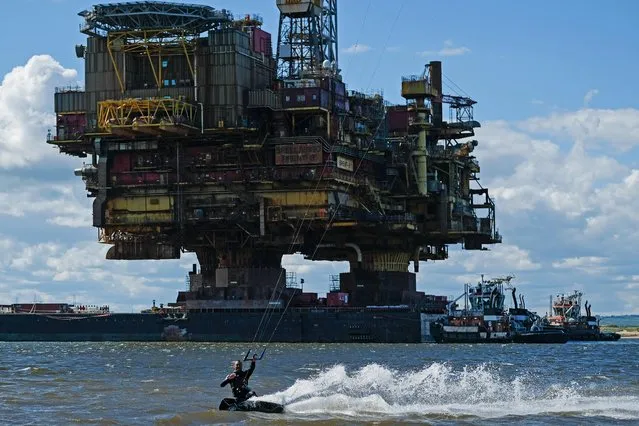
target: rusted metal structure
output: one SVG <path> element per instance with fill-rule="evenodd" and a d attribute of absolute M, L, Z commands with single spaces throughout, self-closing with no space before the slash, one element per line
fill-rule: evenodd
<path fill-rule="evenodd" d="M 460 243 L 474 251 L 502 241 L 495 228 L 495 207 L 486 189 L 470 183 L 478 181 L 479 165 L 471 153 L 478 143 L 471 139 L 478 124 L 472 117 L 473 99 L 443 95 L 441 62 L 430 62 L 422 75 L 402 79 L 401 89 L 406 105 L 388 106 L 381 95 L 347 91 L 339 71 L 337 52 L 337 5 L 335 0 L 276 0 L 281 13 L 276 57 L 270 39 L 257 15 L 234 19 L 230 12 L 206 6 L 158 2 L 108 3 L 80 13 L 88 43 L 75 49 L 85 63 L 85 89 L 60 89 L 56 93 L 57 130 L 47 140 L 64 153 L 92 159 L 78 171 L 93 199 L 93 225 L 99 229 L 99 241 L 111 245 L 108 259 L 178 259 L 182 252 L 196 252 L 202 274 L 191 279 L 191 292 L 210 299 L 268 301 L 278 286 L 286 287 L 281 261 L 283 254 L 300 252 L 312 260 L 348 260 L 352 269 L 340 277 L 340 292 L 350 294 L 349 304 L 357 306 L 401 304 L 419 297 L 409 263 L 418 271 L 419 261 L 448 258 L 447 245 Z M 444 105 L 451 108 L 451 119 L 444 121 Z"/>

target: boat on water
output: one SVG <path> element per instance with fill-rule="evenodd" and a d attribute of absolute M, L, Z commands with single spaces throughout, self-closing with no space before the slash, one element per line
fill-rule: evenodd
<path fill-rule="evenodd" d="M 475 285 L 466 284 L 464 293 L 449 303 L 447 316 L 431 324 L 431 333 L 436 342 L 443 343 L 564 343 L 568 340 L 563 330 L 548 330 L 540 327 L 540 319 L 536 314 L 525 309 L 523 297 L 520 299 L 521 305 L 517 303 L 514 287 L 510 284 L 513 276 L 500 277 L 486 280 L 482 274 L 480 282 Z M 512 292 L 515 308 L 505 309 L 505 292 L 509 288 Z M 460 310 L 458 302 L 463 299 L 464 304 Z"/>
<path fill-rule="evenodd" d="M 548 329 L 561 330 L 568 334 L 569 340 L 584 341 L 615 341 L 620 339 L 620 334 L 601 331 L 598 318 L 592 315 L 591 306 L 586 300 L 584 304 L 585 316 L 581 311 L 583 292 L 576 290 L 571 294 L 557 294 L 554 298 L 550 296 L 550 314 L 543 317 L 543 326 Z"/>
<path fill-rule="evenodd" d="M 353 302 L 349 292 L 335 284 L 337 280 L 332 277 L 330 292 L 324 297 L 318 297 L 317 293 L 304 292 L 292 273 L 287 275 L 287 281 L 277 298 L 263 300 L 238 296 L 231 287 L 219 289 L 205 286 L 194 264 L 193 271 L 188 273 L 189 290 L 179 292 L 175 303 L 155 305 L 138 313 L 114 313 L 107 306 L 99 307 L 61 303 L 31 303 L 0 306 L 0 341 L 143 341 L 272 342 L 341 343 L 417 343 L 430 340 L 430 323 L 443 316 L 448 302 L 446 296 L 420 295 L 419 299 L 399 299 L 397 304 L 373 305 Z"/>
<path fill-rule="evenodd" d="M 545 326 L 543 319 L 535 312 L 526 309 L 524 296 L 520 294 L 518 299 L 516 293 L 516 287 L 511 287 L 513 306 L 508 311 L 512 333 L 512 339 L 513 343 L 566 343 L 569 339 L 566 333 L 561 329 L 556 329 Z"/>
<path fill-rule="evenodd" d="M 272 338 L 272 342 L 345 342 L 418 343 L 422 341 L 421 324 L 423 315 L 417 310 L 408 306 L 355 307 L 341 306 L 290 307 L 285 310 L 284 304 L 278 302 L 276 307 L 269 310 L 263 307 L 243 307 L 237 303 L 229 307 L 160 309 L 137 313 L 83 313 L 69 312 L 63 309 L 58 312 L 40 312 L 36 304 L 29 313 L 10 311 L 5 307 L 0 315 L 0 341 L 196 341 L 219 342 L 252 342 L 259 327 L 264 321 L 264 338 Z"/>

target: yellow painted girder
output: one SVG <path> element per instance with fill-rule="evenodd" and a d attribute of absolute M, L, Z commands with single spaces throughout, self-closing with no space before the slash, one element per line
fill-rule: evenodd
<path fill-rule="evenodd" d="M 191 125 L 194 123 L 197 110 L 196 106 L 181 100 L 170 98 L 136 99 L 131 98 L 122 100 L 107 100 L 98 102 L 98 128 L 111 131 L 112 126 L 125 127 L 135 127 L 163 124 L 177 125 L 182 124 Z"/>
<path fill-rule="evenodd" d="M 323 206 L 328 204 L 328 193 L 325 191 L 292 191 L 290 192 L 270 193 L 264 194 L 264 197 L 269 199 L 273 205 L 288 206 Z"/>
<path fill-rule="evenodd" d="M 106 216 L 105 219 L 106 223 L 111 225 L 115 224 L 138 225 L 143 225 L 155 223 L 171 223 L 173 220 L 173 213 L 155 212 L 142 212 L 140 213 L 114 213 Z"/>

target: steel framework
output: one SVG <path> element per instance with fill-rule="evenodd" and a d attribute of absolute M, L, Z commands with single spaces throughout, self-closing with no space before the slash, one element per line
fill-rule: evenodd
<path fill-rule="evenodd" d="M 200 34 L 208 30 L 231 24 L 233 19 L 231 13 L 225 9 L 217 10 L 209 6 L 163 2 L 142 1 L 138 2 L 115 3 L 94 5 L 90 10 L 81 11 L 78 15 L 86 20 L 80 31 L 90 36 L 103 37 L 111 32 L 118 31 L 173 28 L 193 34 Z"/>
<path fill-rule="evenodd" d="M 195 106 L 181 100 L 161 98 L 163 99 L 138 100 L 136 99 L 114 100 L 102 101 L 98 103 L 98 126 L 104 130 L 108 130 L 115 126 L 122 127 L 149 126 L 174 125 L 193 125 L 197 108 Z"/>
<path fill-rule="evenodd" d="M 326 59 L 338 70 L 337 0 L 307 0 L 308 8 L 302 12 L 296 7 L 291 7 L 290 13 L 285 6 L 280 5 L 280 13 L 277 50 L 278 66 L 278 77 L 283 78 L 300 78 L 304 72 L 316 70 Z"/>
<path fill-rule="evenodd" d="M 175 29 L 152 29 L 148 30 L 137 30 L 112 32 L 107 35 L 107 48 L 122 93 L 124 93 L 126 85 L 114 53 L 119 52 L 145 55 L 148 59 L 158 89 L 162 87 L 162 58 L 174 55 L 184 55 L 192 77 L 195 80 L 195 71 L 194 66 L 197 43 L 197 35 L 190 34 L 183 30 Z"/>
<path fill-rule="evenodd" d="M 338 41 L 337 18 L 337 0 L 324 0 L 324 3 L 322 13 L 322 30 L 324 58 L 335 64 L 335 69 L 338 70 Z"/>

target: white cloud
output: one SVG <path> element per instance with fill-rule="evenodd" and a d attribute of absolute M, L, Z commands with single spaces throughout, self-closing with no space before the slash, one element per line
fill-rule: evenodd
<path fill-rule="evenodd" d="M 6 215 L 16 217 L 23 217 L 29 214 L 37 214 L 49 223 L 60 226 L 71 227 L 90 227 L 92 223 L 91 201 L 85 197 L 82 181 L 78 178 L 76 184 L 66 183 L 42 183 L 34 180 L 18 179 L 0 175 L 3 181 L 7 183 L 6 190 L 0 190 L 0 215 Z"/>
<path fill-rule="evenodd" d="M 608 147 L 622 151 L 626 151 L 639 145 L 639 110 L 631 108 L 621 109 L 594 109 L 586 108 L 573 112 L 558 113 L 543 117 L 536 117 L 523 121 L 518 125 L 521 129 L 531 133 L 543 133 L 554 136 L 570 138 L 594 144 L 598 142 Z"/>
<path fill-rule="evenodd" d="M 11 238 L 4 237 L 0 233 L 0 271 L 4 271 L 6 267 L 12 263 L 13 259 L 13 255 L 12 251 L 14 250 L 15 243 Z"/>
<path fill-rule="evenodd" d="M 457 56 L 466 54 L 471 52 L 470 48 L 463 46 L 454 46 L 453 40 L 444 40 L 444 45 L 441 49 L 434 51 L 425 51 L 419 52 L 418 51 L 419 55 L 427 57 L 430 56 Z"/>
<path fill-rule="evenodd" d="M 34 263 L 48 258 L 53 255 L 59 250 L 59 246 L 54 243 L 41 243 L 34 245 L 25 247 L 13 256 L 10 266 L 14 269 L 20 271 L 24 271 L 30 268 Z"/>
<path fill-rule="evenodd" d="M 615 152 L 605 147 L 627 147 L 638 142 L 632 135 L 639 131 L 639 110 L 630 109 L 610 110 L 595 110 L 591 109 L 552 115 L 548 117 L 535 117 L 513 125 L 503 122 L 489 122 L 477 131 L 481 146 L 475 151 L 490 179 L 486 184 L 495 198 L 500 214 L 533 214 L 541 208 L 573 221 L 575 238 L 581 241 L 598 238 L 610 246 L 632 243 L 639 237 L 639 199 L 635 196 L 639 191 L 639 170 L 628 166 L 625 153 L 615 157 Z M 564 142 L 572 139 L 571 145 L 546 139 L 538 139 L 534 134 L 541 127 L 552 137 L 557 137 Z M 589 150 L 591 146 L 585 141 L 598 138 L 606 155 L 597 155 Z M 584 128 L 585 116 L 598 125 L 594 128 Z"/>
<path fill-rule="evenodd" d="M 531 259 L 529 250 L 523 249 L 515 245 L 505 243 L 492 246 L 488 251 L 469 251 L 455 250 L 450 252 L 448 261 L 435 263 L 426 267 L 435 269 L 454 266 L 457 269 L 461 268 L 468 273 L 477 275 L 483 273 L 493 274 L 514 273 L 520 271 L 530 271 L 539 269 L 541 265 Z"/>
<path fill-rule="evenodd" d="M 66 300 L 62 301 L 57 298 L 57 296 L 39 290 L 34 287 L 25 287 L 27 288 L 15 289 L 11 291 L 6 291 L 0 292 L 0 297 L 3 302 L 1 303 L 30 303 L 34 302 L 39 303 L 45 303 L 70 302 L 70 300 Z"/>
<path fill-rule="evenodd" d="M 131 305 L 139 306 L 143 305 L 150 306 L 152 299 L 174 301 L 178 290 L 184 289 L 184 276 L 188 270 L 178 268 L 175 261 L 137 261 L 133 262 L 105 260 L 105 254 L 109 247 L 95 242 L 80 242 L 73 246 L 50 242 L 42 242 L 31 245 L 0 237 L 0 248 L 6 248 L 10 250 L 0 257 L 0 269 L 6 266 L 3 276 L 3 281 L 11 284 L 1 288 L 0 297 L 8 301 L 31 302 L 35 294 L 38 301 L 53 302 L 69 302 L 73 296 L 77 296 L 79 301 L 86 304 L 110 304 L 114 310 L 129 311 Z"/>
<path fill-rule="evenodd" d="M 345 49 L 343 49 L 343 52 L 347 54 L 358 54 L 367 52 L 373 49 L 369 46 L 364 44 L 354 44 L 349 47 Z"/>
<path fill-rule="evenodd" d="M 599 90 L 597 89 L 590 89 L 585 95 L 583 101 L 585 106 L 587 107 L 595 96 L 599 93 Z"/>
<path fill-rule="evenodd" d="M 480 161 L 488 160 L 487 171 L 493 165 L 501 168 L 498 176 L 493 176 L 488 186 L 498 203 L 500 211 L 510 213 L 528 211 L 533 211 L 542 205 L 569 218 L 579 217 L 595 208 L 591 198 L 599 185 L 610 183 L 629 170 L 614 158 L 606 156 L 593 156 L 589 154 L 583 142 L 577 141 L 567 150 L 557 143 L 543 139 L 538 139 L 528 133 L 516 130 L 505 122 L 488 122 L 477 132 L 480 142 L 477 155 Z M 543 118 L 534 118 L 521 125 L 524 129 L 529 122 L 542 122 Z M 512 165 L 508 167 L 501 165 L 506 161 Z"/>
<path fill-rule="evenodd" d="M 466 47 L 444 47 L 437 53 L 441 56 L 457 56 L 465 54 L 470 52 L 470 49 Z"/>
<path fill-rule="evenodd" d="M 603 257 L 593 256 L 583 256 L 579 257 L 566 258 L 552 263 L 553 267 L 558 269 L 579 270 L 588 274 L 600 274 L 610 269 L 604 265 L 608 259 Z"/>
<path fill-rule="evenodd" d="M 621 182 L 611 184 L 599 189 L 595 190 L 591 198 L 590 202 L 597 206 L 597 210 L 586 218 L 586 233 L 595 237 L 607 236 L 617 239 L 622 237 L 631 241 L 639 236 L 639 218 L 637 214 L 639 203 L 637 196 L 639 192 L 639 170 L 634 169 L 624 176 Z"/>
<path fill-rule="evenodd" d="M 34 56 L 23 66 L 16 67 L 5 76 L 0 86 L 0 168 L 7 168 L 23 167 L 36 162 L 47 156 L 53 158 L 59 155 L 55 149 L 46 143 L 46 136 L 47 130 L 55 125 L 55 117 L 52 111 L 54 87 L 58 86 L 74 84 L 77 77 L 77 71 L 63 67 L 49 55 Z"/>

